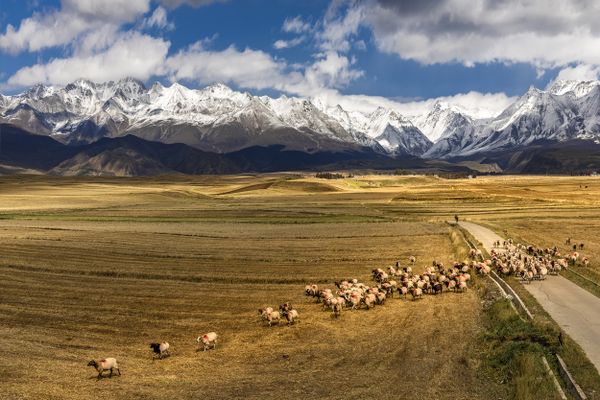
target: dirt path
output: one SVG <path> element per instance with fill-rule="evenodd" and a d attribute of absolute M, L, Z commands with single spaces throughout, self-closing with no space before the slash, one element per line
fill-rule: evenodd
<path fill-rule="evenodd" d="M 536 299 L 550 315 L 567 333 L 574 340 L 581 346 L 598 371 L 600 371 L 600 299 L 587 291 L 561 276 L 548 276 L 545 281 L 534 281 L 530 284 L 524 286 Z M 470 232 L 489 252 L 492 248 L 494 241 L 504 239 L 489 229 L 471 222 L 460 222 L 461 226 Z"/>

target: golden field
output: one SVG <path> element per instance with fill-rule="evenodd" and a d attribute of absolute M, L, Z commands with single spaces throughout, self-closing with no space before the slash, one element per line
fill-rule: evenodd
<path fill-rule="evenodd" d="M 0 345 L 4 351 L 0 369 L 2 380 L 1 399 L 72 399 L 106 397 L 116 399 L 349 398 L 476 399 L 509 398 L 511 390 L 486 368 L 482 302 L 476 290 L 425 297 L 420 301 L 394 299 L 372 310 L 345 311 L 337 321 L 302 294 L 305 283 L 333 287 L 333 280 L 355 277 L 368 283 L 370 270 L 416 255 L 418 271 L 435 259 L 447 264 L 461 256 L 445 221 L 455 215 L 497 226 L 544 244 L 555 236 L 589 237 L 600 223 L 600 182 L 597 178 L 497 177 L 457 180 L 412 176 L 362 176 L 338 180 L 326 180 L 294 174 L 141 178 L 131 179 L 26 177 L 0 177 Z M 257 319 L 256 308 L 292 301 L 302 318 L 295 326 L 266 327 Z M 96 381 L 94 369 L 85 366 L 90 359 L 112 356 L 118 358 L 123 376 Z M 196 336 L 214 330 L 221 336 L 216 351 L 196 352 Z M 167 340 L 173 347 L 173 356 L 152 362 L 149 342 Z M 592 237 L 586 243 L 595 269 L 599 242 Z M 570 229 L 568 235 L 558 229 L 565 224 Z"/>

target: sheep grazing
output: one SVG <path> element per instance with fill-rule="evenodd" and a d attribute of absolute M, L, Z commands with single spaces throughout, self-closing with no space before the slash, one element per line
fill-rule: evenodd
<path fill-rule="evenodd" d="M 119 376 L 121 375 L 120 370 L 118 366 L 117 360 L 114 358 L 106 358 L 97 361 L 92 359 L 87 365 L 95 368 L 98 372 L 98 379 L 102 378 L 103 371 L 110 371 L 109 377 L 112 377 L 113 373 L 113 369 L 117 371 Z"/>
<path fill-rule="evenodd" d="M 170 346 L 168 342 L 161 342 L 159 343 L 150 343 L 150 345 L 149 346 L 158 357 L 159 359 L 163 359 L 162 358 L 170 355 Z"/>
<path fill-rule="evenodd" d="M 208 350 L 211 346 L 215 350 L 217 342 L 218 337 L 217 333 L 213 332 L 210 332 L 200 336 L 197 339 L 198 345 L 199 347 L 202 342 L 203 347 L 203 351 L 204 351 Z"/>
<path fill-rule="evenodd" d="M 409 260 L 411 264 L 415 264 L 416 262 L 416 258 L 415 256 L 411 256 L 410 255 Z"/>
<path fill-rule="evenodd" d="M 281 315 L 280 312 L 276 311 L 274 311 L 266 315 L 266 322 L 267 320 L 269 326 L 271 327 L 273 324 L 277 324 L 278 325 L 281 319 Z"/>

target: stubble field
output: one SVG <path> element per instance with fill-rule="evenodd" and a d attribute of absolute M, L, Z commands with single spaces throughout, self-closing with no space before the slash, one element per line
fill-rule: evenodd
<path fill-rule="evenodd" d="M 370 311 L 344 312 L 338 320 L 303 296 L 304 284 L 314 282 L 331 288 L 335 279 L 355 277 L 370 283 L 369 271 L 415 255 L 418 271 L 435 259 L 447 264 L 459 257 L 445 221 L 456 212 L 466 218 L 507 225 L 516 230 L 518 221 L 558 218 L 567 221 L 598 221 L 598 198 L 592 177 L 587 191 L 577 189 L 584 179 L 492 178 L 453 181 L 426 177 L 388 177 L 372 176 L 330 181 L 291 175 L 132 179 L 9 177 L 0 179 L 0 330 L 2 399 L 73 399 L 107 397 L 115 399 L 229 398 L 360 398 L 469 399 L 507 398 L 509 391 L 483 364 L 482 302 L 474 289 L 464 294 L 447 293 L 417 301 L 395 299 Z M 255 309 L 269 305 L 274 306 L 290 300 L 302 315 L 298 325 L 267 328 L 258 320 Z M 97 381 L 87 360 L 112 356 L 119 360 L 123 376 Z M 195 337 L 213 329 L 221 339 L 215 351 L 195 352 Z M 152 362 L 148 343 L 165 339 L 173 345 L 173 356 Z"/>
<path fill-rule="evenodd" d="M 0 368 L 4 383 L 0 397 L 22 399 L 141 398 L 342 398 L 358 396 L 368 398 L 407 396 L 414 398 L 486 398 L 503 390 L 480 375 L 481 366 L 474 349 L 481 331 L 478 296 L 473 292 L 432 297 L 417 302 L 395 299 L 370 311 L 345 312 L 338 321 L 303 296 L 303 285 L 312 282 L 331 287 L 336 279 L 354 277 L 369 282 L 369 270 L 416 255 L 419 268 L 437 258 L 447 263 L 454 258 L 448 228 L 443 222 L 397 221 L 370 207 L 389 197 L 360 189 L 344 190 L 319 182 L 292 181 L 280 176 L 200 178 L 183 181 L 130 180 L 124 181 L 5 178 L 1 183 L 0 266 L 0 344 L 4 351 Z M 292 300 L 302 318 L 296 326 L 265 327 L 258 320 L 255 309 Z M 123 376 L 96 381 L 94 371 L 85 365 L 89 359 L 113 356 L 119 360 Z M 195 352 L 195 337 L 213 329 L 222 337 L 215 351 Z M 173 356 L 153 362 L 147 343 L 165 339 L 173 345 Z"/>

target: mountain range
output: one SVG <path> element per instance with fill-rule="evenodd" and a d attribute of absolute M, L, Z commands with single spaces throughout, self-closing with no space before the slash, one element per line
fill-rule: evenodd
<path fill-rule="evenodd" d="M 38 85 L 20 94 L 0 97 L 0 120 L 4 132 L 30 134 L 24 141 L 32 150 L 12 148 L 15 154 L 6 154 L 9 145 L 0 146 L 0 159 L 6 165 L 17 165 L 65 175 L 88 174 L 117 174 L 136 175 L 174 172 L 193 173 L 223 173 L 250 170 L 298 169 L 359 160 L 393 167 L 399 165 L 429 165 L 427 160 L 458 161 L 497 157 L 528 149 L 552 148 L 555 155 L 557 147 L 582 148 L 572 143 L 583 141 L 593 148 L 600 139 L 600 81 L 557 81 L 544 91 L 532 87 L 495 118 L 479 119 L 457 106 L 437 101 L 422 115 L 405 116 L 394 110 L 381 107 L 369 113 L 345 110 L 339 105 L 330 108 L 323 101 L 283 96 L 275 98 L 239 92 L 219 83 L 195 91 L 176 83 L 168 87 L 156 83 L 149 88 L 137 80 L 128 78 L 117 82 L 95 83 L 85 80 L 78 80 L 64 87 Z M 27 162 L 28 155 L 48 162 Z M 55 158 L 43 152 L 61 154 Z M 11 136 L 10 143 L 20 142 Z"/>

